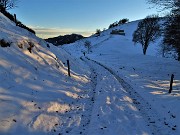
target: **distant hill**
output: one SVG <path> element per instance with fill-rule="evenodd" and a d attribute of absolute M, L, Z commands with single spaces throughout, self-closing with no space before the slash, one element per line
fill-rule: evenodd
<path fill-rule="evenodd" d="M 55 37 L 51 38 L 45 39 L 46 41 L 51 43 L 57 46 L 61 45 L 66 44 L 72 43 L 76 41 L 85 38 L 81 35 L 77 34 L 70 34 L 72 35 L 67 35 Z"/>

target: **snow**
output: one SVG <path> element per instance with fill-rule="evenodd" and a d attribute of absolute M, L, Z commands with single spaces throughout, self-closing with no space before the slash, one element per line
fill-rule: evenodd
<path fill-rule="evenodd" d="M 84 103 L 89 99 L 88 94 L 91 89 L 90 77 L 90 70 L 83 62 L 72 57 L 65 51 L 56 47 L 49 43 L 50 48 L 47 47 L 47 43 L 43 40 L 38 38 L 27 31 L 15 26 L 14 23 L 5 18 L 1 13 L 0 15 L 0 25 L 1 39 L 4 39 L 9 42 L 12 42 L 11 47 L 4 48 L 0 47 L 0 109 L 0 134 L 4 135 L 9 134 L 25 135 L 26 134 L 55 134 L 67 132 L 78 126 L 81 121 L 81 114 L 84 112 L 80 109 L 84 107 Z M 66 60 L 70 60 L 71 72 L 71 77 L 68 77 Z M 27 50 L 30 41 L 34 46 L 31 53 Z M 18 47 L 20 43 L 23 47 L 22 49 Z M 79 99 L 83 98 L 83 100 Z"/>
<path fill-rule="evenodd" d="M 146 125 L 143 118 L 133 103 L 132 99 L 130 98 L 128 94 L 120 84 L 116 78 L 108 71 L 102 67 L 91 62 L 91 64 L 94 68 L 98 75 L 97 76 L 97 82 L 95 91 L 96 93 L 94 99 L 95 100 L 94 107 L 92 113 L 89 131 L 88 133 L 90 134 L 97 135 L 103 134 L 107 135 L 112 134 L 119 134 L 119 133 L 124 135 L 127 134 L 151 134 Z"/>
<path fill-rule="evenodd" d="M 0 124 L 0 135 L 58 135 L 77 135 L 81 134 L 86 135 L 158 135 L 180 135 L 180 118 L 179 114 L 180 108 L 180 66 L 179 62 L 172 59 L 161 58 L 158 54 L 157 47 L 157 42 L 151 45 L 147 52 L 147 56 L 142 55 L 142 50 L 140 45 L 135 45 L 132 41 L 132 32 L 137 28 L 138 20 L 112 29 L 125 29 L 126 36 L 114 35 L 110 35 L 111 29 L 102 32 L 99 37 L 92 36 L 74 43 L 60 47 L 59 48 L 48 43 L 25 30 L 16 26 L 0 13 L 0 39 L 4 39 L 9 42 L 12 42 L 11 47 L 4 48 L 0 47 Z M 93 46 L 90 54 L 83 55 L 87 50 L 84 46 L 85 40 L 89 40 Z M 169 82 L 171 74 L 175 75 L 172 94 L 168 94 L 169 86 Z M 71 77 L 68 76 L 67 67 L 67 60 L 70 60 L 71 73 Z M 29 44 L 33 44 L 32 53 L 28 51 Z"/>
<path fill-rule="evenodd" d="M 154 123 L 154 125 L 148 125 L 151 127 L 156 127 L 155 129 L 151 128 L 152 133 L 144 132 L 146 134 L 172 134 L 176 135 L 180 134 L 180 118 L 179 114 L 180 108 L 179 109 L 180 103 L 180 63 L 172 59 L 162 58 L 158 51 L 160 49 L 158 44 L 160 41 L 160 39 L 155 42 L 156 43 L 151 44 L 147 51 L 147 55 L 145 57 L 142 53 L 142 49 L 139 44 L 135 45 L 132 41 L 132 35 L 137 26 L 138 22 L 139 21 L 135 21 L 112 29 L 121 29 L 125 30 L 126 36 L 114 35 L 109 34 L 113 30 L 111 29 L 102 32 L 99 37 L 91 37 L 85 40 L 91 41 L 92 47 L 92 53 L 86 53 L 86 57 L 97 64 L 99 64 L 107 70 L 109 70 L 118 80 L 119 76 L 124 81 L 120 83 L 122 85 L 127 83 L 131 89 L 127 93 L 131 93 L 130 98 L 131 100 L 135 99 L 142 105 L 134 107 L 139 110 L 143 116 L 146 123 L 141 127 Z M 61 47 L 76 57 L 83 57 L 82 51 L 86 50 L 82 43 L 80 47 L 78 42 Z M 175 75 L 173 86 L 173 91 L 170 95 L 168 92 L 169 90 L 169 85 L 171 74 Z M 104 90 L 105 84 L 111 84 L 115 81 L 108 75 L 108 82 L 102 85 Z M 125 132 L 121 134 L 135 134 L 131 132 Z M 139 132 L 136 127 L 136 133 L 139 134 L 144 134 Z M 114 95 L 119 95 L 118 97 L 121 97 L 118 92 Z M 115 90 L 112 86 L 109 90 Z M 132 96 L 132 93 L 138 93 L 138 95 L 136 94 Z M 109 92 L 105 97 L 109 97 Z M 126 129 L 131 129 L 126 125 Z M 114 129 L 112 133 L 116 134 Z M 100 69 L 99 73 L 103 73 Z M 110 97 L 111 101 L 114 97 Z M 99 134 L 106 134 L 104 133 L 96 133 Z M 128 131 L 134 131 L 133 129 Z M 112 115 L 115 116 L 114 112 Z M 111 110 L 115 110 L 114 108 Z M 96 40 L 96 42 L 93 41 Z"/>

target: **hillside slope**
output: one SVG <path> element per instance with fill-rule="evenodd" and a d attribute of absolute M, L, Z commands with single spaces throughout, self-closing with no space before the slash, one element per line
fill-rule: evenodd
<path fill-rule="evenodd" d="M 91 42 L 92 50 L 92 51 L 95 50 L 96 52 L 96 47 L 97 49 L 99 45 L 100 47 L 104 42 L 108 41 L 114 41 L 114 39 L 118 41 L 119 47 L 122 47 L 122 46 L 119 45 L 124 45 L 123 46 L 123 49 L 128 48 L 127 53 L 129 52 L 130 53 L 142 54 L 142 48 L 140 44 L 136 44 L 136 46 L 132 41 L 132 36 L 134 31 L 135 31 L 140 20 L 136 20 L 138 21 L 129 22 L 129 23 L 105 30 L 101 32 L 100 36 L 97 36 L 95 35 L 85 39 L 80 40 L 75 43 L 69 44 L 70 45 L 65 45 L 61 48 L 67 49 L 66 48 L 70 49 L 72 53 L 74 52 L 78 53 L 81 52 L 79 55 L 79 56 L 82 55 L 82 52 L 87 52 L 87 50 L 84 46 L 84 42 L 88 40 L 89 41 Z M 147 50 L 147 55 L 156 56 L 160 56 L 161 58 L 161 52 L 160 54 L 161 47 L 160 49 L 159 43 L 161 40 L 161 38 L 160 38 L 154 43 L 149 45 L 148 49 Z M 125 36 L 119 36 L 111 34 L 111 32 L 114 30 L 124 30 L 125 34 Z M 127 51 L 125 50 L 121 51 L 123 52 Z M 75 50 L 77 51 L 72 51 Z M 112 37 L 113 39 L 111 39 Z M 129 50 L 130 49 L 132 50 Z"/>
<path fill-rule="evenodd" d="M 74 135 L 120 135 L 118 134 L 127 135 L 179 135 L 180 131 L 180 115 L 179 117 L 180 105 L 180 65 L 177 61 L 170 59 L 166 59 L 154 56 L 154 44 L 152 44 L 147 56 L 142 55 L 142 51 L 140 46 L 134 46 L 131 40 L 133 31 L 137 26 L 138 21 L 130 23 L 114 28 L 115 29 L 125 29 L 126 36 L 114 35 L 109 35 L 112 29 L 105 31 L 98 37 L 90 37 L 85 40 L 80 40 L 75 43 L 58 48 L 48 43 L 25 30 L 18 27 L 0 13 L 0 39 L 10 43 L 10 47 L 0 47 L 0 128 L 0 135 Z M 92 45 L 91 52 L 84 57 L 84 53 L 88 50 L 83 46 L 86 40 L 90 41 Z M 169 85 L 169 81 L 171 74 L 175 75 L 172 94 L 168 94 Z M 69 60 L 71 69 L 71 78 L 67 74 L 67 60 Z"/>
<path fill-rule="evenodd" d="M 88 38 L 69 45 L 67 45 L 61 47 L 67 51 L 75 57 L 84 57 L 83 52 L 86 52 L 86 57 L 90 60 L 103 67 L 112 74 L 120 82 L 124 89 L 127 89 L 127 93 L 131 93 L 130 94 L 131 99 L 138 102 L 134 104 L 138 104 L 135 108 L 141 113 L 146 115 L 144 116 L 148 118 L 150 124 L 154 123 L 155 125 L 152 127 L 156 126 L 160 128 L 161 133 L 156 132 L 155 134 L 169 134 L 178 135 L 180 132 L 180 118 L 179 114 L 180 108 L 180 63 L 172 59 L 163 58 L 158 55 L 158 39 L 155 43 L 151 44 L 147 51 L 147 55 L 145 56 L 143 55 L 141 46 L 139 44 L 135 45 L 132 41 L 132 35 L 134 31 L 137 27 L 138 21 L 134 21 L 102 32 L 98 37 L 93 36 Z M 119 35 L 114 35 L 110 34 L 113 29 L 120 29 L 125 31 L 125 36 Z M 168 93 L 169 89 L 169 82 L 172 74 L 174 74 L 173 92 L 170 94 Z M 91 52 L 88 54 L 87 48 L 83 47 L 86 40 L 90 41 L 92 46 L 91 48 Z M 114 100 L 113 96 L 108 100 Z"/>
<path fill-rule="evenodd" d="M 56 47 L 52 44 L 48 44 L 43 40 L 23 29 L 18 27 L 12 22 L 0 13 L 0 40 L 4 40 L 7 42 L 11 43 L 10 47 L 0 47 L 0 113 L 0 134 L 3 135 L 11 134 L 15 135 L 42 134 L 59 134 L 69 132 L 72 130 L 74 133 L 79 132 L 80 128 L 73 128 L 78 126 L 79 121 L 83 112 L 78 108 L 82 108 L 84 103 L 89 99 L 87 95 L 89 94 L 91 88 L 89 68 L 82 62 L 76 59 L 71 57 L 68 53 L 61 49 Z M 67 66 L 66 61 L 70 60 L 71 72 L 71 77 L 68 77 L 67 72 Z M 80 97 L 84 97 L 82 101 Z M 31 49 L 27 48 L 31 47 Z"/>

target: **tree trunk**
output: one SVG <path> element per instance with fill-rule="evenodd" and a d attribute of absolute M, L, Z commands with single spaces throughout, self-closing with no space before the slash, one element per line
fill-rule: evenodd
<path fill-rule="evenodd" d="M 146 55 L 146 53 L 148 46 L 146 43 L 143 47 L 143 54 Z"/>
<path fill-rule="evenodd" d="M 146 50 L 147 49 L 143 48 L 143 54 L 146 55 Z"/>

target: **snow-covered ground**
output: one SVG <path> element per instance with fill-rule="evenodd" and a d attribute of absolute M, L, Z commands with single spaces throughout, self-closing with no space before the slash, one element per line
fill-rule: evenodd
<path fill-rule="evenodd" d="M 11 47 L 0 47 L 0 135 L 81 135 L 79 134 L 88 135 L 180 135 L 180 118 L 179 114 L 180 108 L 180 63 L 174 60 L 156 57 L 155 44 L 150 47 L 147 52 L 147 56 L 142 55 L 141 46 L 132 44 L 132 32 L 136 29 L 138 21 L 133 22 L 119 27 L 118 29 L 125 29 L 126 36 L 109 35 L 111 30 L 104 31 L 100 37 L 91 37 L 78 41 L 75 43 L 58 48 L 48 43 L 25 30 L 18 27 L 0 13 L 0 40 L 3 39 L 7 42 L 11 42 Z M 89 40 L 93 46 L 92 53 L 88 54 L 84 58 L 83 53 L 87 49 L 83 47 L 85 40 Z M 173 85 L 173 92 L 168 94 L 170 76 L 173 72 L 175 76 L 175 82 Z M 66 60 L 70 60 L 71 73 L 71 77 L 68 76 Z M 28 49 L 32 44 L 32 54 Z"/>
<path fill-rule="evenodd" d="M 92 108 L 88 103 L 92 94 L 91 89 L 93 88 L 90 77 L 90 70 L 83 62 L 72 57 L 65 51 L 50 44 L 48 46 L 46 42 L 25 30 L 18 27 L 6 18 L 0 13 L 0 39 L 4 39 L 7 42 L 12 42 L 11 47 L 0 47 L 0 119 L 0 135 L 25 135 L 32 134 L 30 135 L 41 134 L 61 134 L 68 133 L 79 134 L 81 131 L 83 122 L 87 123 L 87 119 L 82 117 L 84 114 L 84 109 Z M 71 72 L 71 77 L 68 77 L 66 60 L 70 60 Z M 27 48 L 31 45 L 28 44 L 33 44 L 32 52 L 31 54 Z"/>
<path fill-rule="evenodd" d="M 147 55 L 145 57 L 142 53 L 142 49 L 139 44 L 135 45 L 132 41 L 132 35 L 137 26 L 138 20 L 115 28 L 113 29 L 121 29 L 125 30 L 126 36 L 114 35 L 109 34 L 112 30 L 112 29 L 104 31 L 99 37 L 92 37 L 88 38 L 83 41 L 79 41 L 75 43 L 63 46 L 64 49 L 76 57 L 84 57 L 82 53 L 87 48 L 84 48 L 84 41 L 87 40 L 91 42 L 92 48 L 92 53 L 86 55 L 87 58 L 96 62 L 93 64 L 99 64 L 107 70 L 108 70 L 113 74 L 116 79 L 120 78 L 122 87 L 124 83 L 128 85 L 128 89 L 125 84 L 126 91 L 131 94 L 129 99 L 133 102 L 133 100 L 138 101 L 137 106 L 135 105 L 134 109 L 142 114 L 142 116 L 146 122 L 143 127 L 148 125 L 151 127 L 156 127 L 153 134 L 172 134 L 176 135 L 180 134 L 180 117 L 179 113 L 180 109 L 180 63 L 172 59 L 162 58 L 158 51 L 159 49 L 158 41 L 150 45 L 147 51 Z M 116 99 L 116 95 L 120 95 L 120 92 L 116 92 L 115 96 L 111 96 L 115 89 L 110 85 L 109 89 L 112 93 L 106 95 L 107 100 L 112 100 Z M 173 92 L 170 94 L 168 93 L 169 89 L 169 85 L 171 74 L 174 74 Z M 111 80 L 111 75 L 108 75 L 104 78 L 109 78 L 108 82 L 111 84 L 116 82 L 112 78 Z M 142 134 L 138 131 L 138 127 L 136 133 L 130 132 L 122 132 L 122 134 Z M 114 113 L 110 114 L 117 119 L 120 118 Z M 124 122 L 124 126 L 133 131 L 133 129 L 130 129 Z M 104 70 L 99 70 L 100 75 Z M 120 99 L 119 104 L 123 105 Z M 121 128 L 122 124 L 117 124 Z M 116 110 L 113 107 L 112 111 Z M 134 115 L 133 109 L 131 111 Z M 121 89 L 120 85 L 119 87 L 120 91 Z M 133 95 L 132 93 L 138 93 Z M 130 117 L 126 118 L 130 120 Z M 119 98 L 122 96 L 118 96 Z M 152 128 L 150 128 L 152 132 Z M 125 117 L 127 116 L 123 115 Z"/>

